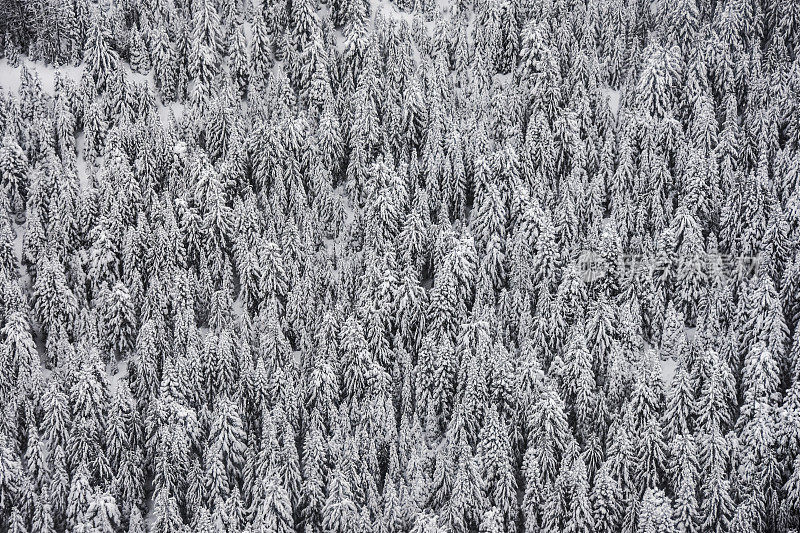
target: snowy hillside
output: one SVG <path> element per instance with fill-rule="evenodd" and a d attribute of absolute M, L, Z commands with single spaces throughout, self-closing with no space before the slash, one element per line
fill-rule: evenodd
<path fill-rule="evenodd" d="M 0 0 L 0 482 L 0 532 L 22 533 L 796 533 L 800 528 L 800 62 L 800 1 L 711 0 L 325 0 Z"/>

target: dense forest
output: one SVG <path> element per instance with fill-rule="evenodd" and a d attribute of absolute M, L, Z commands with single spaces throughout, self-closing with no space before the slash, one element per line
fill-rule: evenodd
<path fill-rule="evenodd" d="M 800 526 L 800 0 L 0 0 L 0 532 L 16 533 L 791 533 Z"/>

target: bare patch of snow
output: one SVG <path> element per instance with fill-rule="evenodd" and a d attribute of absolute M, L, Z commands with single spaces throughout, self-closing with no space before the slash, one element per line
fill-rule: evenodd
<path fill-rule="evenodd" d="M 9 65 L 6 59 L 0 60 L 0 87 L 7 91 L 16 92 L 20 86 L 20 75 L 23 64 L 29 69 L 37 73 L 41 83 L 42 90 L 49 95 L 53 95 L 55 84 L 55 75 L 58 70 L 64 76 L 76 82 L 80 80 L 84 69 L 83 65 L 78 66 L 66 65 L 58 67 L 38 62 L 31 62 L 21 57 L 20 65 L 16 67 Z"/>
<path fill-rule="evenodd" d="M 114 375 L 109 371 L 106 372 L 109 383 L 110 389 L 111 394 L 115 394 L 118 388 L 120 380 L 128 377 L 128 360 L 122 360 L 117 363 L 117 371 Z"/>
<path fill-rule="evenodd" d="M 621 92 L 620 90 L 616 90 L 609 88 L 604 88 L 600 90 L 602 94 L 607 97 L 610 109 L 615 116 L 618 116 L 620 102 Z"/>
<path fill-rule="evenodd" d="M 373 0 L 372 5 L 373 13 L 380 13 L 384 18 L 405 21 L 407 24 L 412 25 L 414 17 L 414 13 L 401 10 L 392 2 L 384 0 Z"/>
<path fill-rule="evenodd" d="M 81 189 L 86 190 L 89 186 L 89 180 L 90 174 L 88 166 L 83 155 L 85 148 L 84 132 L 80 132 L 76 137 L 76 147 L 78 155 L 76 159 L 76 169 Z"/>
<path fill-rule="evenodd" d="M 666 386 L 669 386 L 671 383 L 675 374 L 678 364 L 675 360 L 670 359 L 660 361 L 661 373 L 662 380 Z"/>

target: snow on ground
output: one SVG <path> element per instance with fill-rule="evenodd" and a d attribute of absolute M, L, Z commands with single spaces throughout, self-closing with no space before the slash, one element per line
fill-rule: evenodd
<path fill-rule="evenodd" d="M 19 66 L 15 67 L 10 66 L 6 59 L 0 60 L 0 88 L 6 91 L 15 92 L 20 88 L 20 75 L 23 64 L 29 69 L 37 73 L 41 83 L 42 90 L 49 95 L 53 95 L 55 82 L 55 74 L 58 70 L 65 76 L 76 82 L 80 81 L 83 71 L 83 64 L 79 66 L 66 65 L 57 67 L 39 62 L 31 62 L 21 57 Z"/>
<path fill-rule="evenodd" d="M 372 0 L 372 9 L 374 14 L 381 13 L 383 17 L 388 19 L 401 20 L 406 21 L 410 26 L 413 22 L 414 18 L 414 14 L 410 12 L 404 11 L 397 7 L 393 2 L 385 0 Z"/>
<path fill-rule="evenodd" d="M 661 374 L 662 380 L 666 387 L 669 387 L 671 384 L 677 368 L 678 362 L 674 360 L 670 359 L 660 361 L 661 370 Z"/>
<path fill-rule="evenodd" d="M 24 295 L 28 294 L 31 288 L 31 282 L 29 273 L 22 265 L 23 248 L 25 229 L 24 224 L 13 224 L 13 230 L 15 234 L 15 238 L 13 242 L 14 255 L 15 255 L 20 274 L 19 283 Z"/>
<path fill-rule="evenodd" d="M 111 395 L 114 395 L 118 389 L 120 380 L 128 377 L 128 360 L 122 360 L 117 363 L 117 372 L 113 373 L 109 370 L 107 370 L 107 378 L 109 382 L 109 387 Z"/>
<path fill-rule="evenodd" d="M 76 137 L 76 147 L 78 156 L 76 159 L 76 169 L 80 184 L 81 189 L 86 190 L 89 186 L 89 178 L 90 172 L 87 164 L 83 156 L 85 145 L 84 133 L 80 132 Z"/>
<path fill-rule="evenodd" d="M 615 116 L 618 114 L 620 102 L 621 92 L 620 90 L 616 90 L 608 88 L 601 89 L 602 94 L 608 98 L 609 106 L 612 112 Z"/>
<path fill-rule="evenodd" d="M 678 365 L 678 361 L 671 359 L 660 361 L 662 380 L 668 388 L 671 384 Z M 696 326 L 691 328 L 685 328 L 685 332 L 686 338 L 689 343 L 694 343 L 697 331 Z"/>

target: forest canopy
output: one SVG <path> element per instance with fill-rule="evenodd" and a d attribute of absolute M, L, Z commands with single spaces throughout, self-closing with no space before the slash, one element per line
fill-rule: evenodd
<path fill-rule="evenodd" d="M 800 517 L 800 0 L 0 0 L 0 531 L 19 533 L 798 533 Z"/>

